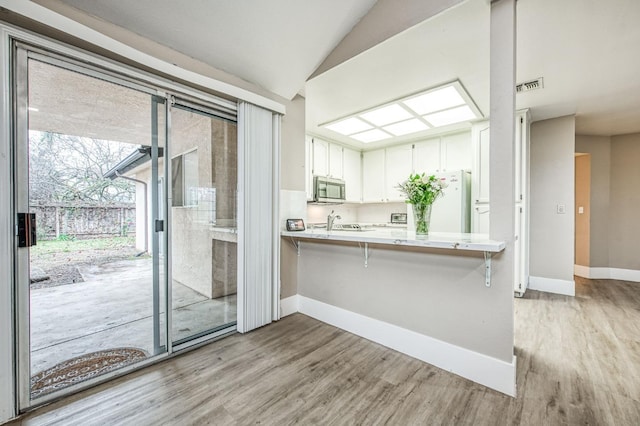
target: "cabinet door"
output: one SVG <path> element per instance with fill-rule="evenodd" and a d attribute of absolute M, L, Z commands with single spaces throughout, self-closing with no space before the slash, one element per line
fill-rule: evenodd
<path fill-rule="evenodd" d="M 313 175 L 324 176 L 328 176 L 329 174 L 328 161 L 329 163 L 329 143 L 320 139 L 314 138 L 312 141 L 313 151 L 313 155 L 312 159 L 313 163 Z"/>
<path fill-rule="evenodd" d="M 363 202 L 382 202 L 386 200 L 385 193 L 385 149 L 363 152 L 363 162 L 362 160 L 363 172 L 362 174 L 363 178 Z"/>
<path fill-rule="evenodd" d="M 329 144 L 329 175 L 334 178 L 340 179 L 344 179 L 343 160 L 343 147 L 333 144 Z"/>
<path fill-rule="evenodd" d="M 443 136 L 441 139 L 441 148 L 442 158 L 441 163 L 443 171 L 468 170 L 472 168 L 472 155 L 471 132 L 464 132 L 466 133 L 455 134 Z"/>
<path fill-rule="evenodd" d="M 474 183 L 474 188 L 473 195 L 475 199 L 475 202 L 489 202 L 489 194 L 490 158 L 490 130 L 488 122 L 478 127 L 475 136 L 475 147 L 474 147 L 476 155 L 475 163 L 475 172 L 473 177 Z"/>
<path fill-rule="evenodd" d="M 346 201 L 355 202 L 360 202 L 362 199 L 362 161 L 360 152 L 347 148 L 343 148 L 344 172 L 344 177 L 346 189 Z"/>
<path fill-rule="evenodd" d="M 386 165 L 385 170 L 386 182 L 385 201 L 402 201 L 406 198 L 396 188 L 397 185 L 407 179 L 413 170 L 413 145 L 404 145 L 386 149 Z"/>
<path fill-rule="evenodd" d="M 441 153 L 440 150 L 440 139 L 438 138 L 416 143 L 414 146 L 414 163 L 413 168 L 415 173 L 423 174 L 422 173 L 432 174 L 441 171 L 440 164 Z"/>
<path fill-rule="evenodd" d="M 489 234 L 490 226 L 490 212 L 488 204 L 478 204 L 474 206 L 472 214 L 473 218 L 472 223 L 472 233 Z"/>

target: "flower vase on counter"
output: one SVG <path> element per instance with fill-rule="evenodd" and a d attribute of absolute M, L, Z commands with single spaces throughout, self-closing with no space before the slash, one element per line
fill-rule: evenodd
<path fill-rule="evenodd" d="M 413 211 L 414 217 L 414 223 L 416 235 L 428 235 L 430 223 L 432 207 L 432 204 L 412 204 Z"/>
<path fill-rule="evenodd" d="M 428 235 L 429 231 L 432 207 L 437 198 L 443 195 L 443 190 L 447 187 L 446 183 L 436 178 L 434 175 L 428 176 L 424 173 L 420 174 L 411 174 L 407 180 L 399 184 L 396 188 L 407 197 L 406 203 L 411 204 L 413 209 L 415 230 L 416 236 L 424 236 Z"/>

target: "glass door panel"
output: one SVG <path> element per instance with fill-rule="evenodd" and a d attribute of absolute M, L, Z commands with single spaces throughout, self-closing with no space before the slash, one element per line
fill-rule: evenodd
<path fill-rule="evenodd" d="M 221 330 L 236 326 L 237 235 L 236 228 L 237 152 L 237 126 L 235 122 L 182 105 L 178 101 L 171 109 L 170 143 L 171 157 L 171 193 L 170 208 L 172 292 L 172 345 L 178 345 Z"/>
<path fill-rule="evenodd" d="M 35 213 L 36 245 L 17 249 L 20 346 L 19 347 L 21 408 L 59 395 L 60 391 L 167 352 L 166 290 L 163 248 L 165 243 L 161 215 L 164 211 L 161 188 L 166 128 L 166 104 L 162 98 L 126 86 L 93 70 L 78 71 L 76 64 L 68 67 L 58 59 L 52 61 L 18 48 L 16 86 L 18 111 L 16 196 L 18 213 Z"/>

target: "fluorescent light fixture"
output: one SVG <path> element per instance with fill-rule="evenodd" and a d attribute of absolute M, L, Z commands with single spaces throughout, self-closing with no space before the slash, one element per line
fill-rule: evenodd
<path fill-rule="evenodd" d="M 368 131 L 349 136 L 352 138 L 360 141 L 364 143 L 374 142 L 377 141 L 389 138 L 392 136 L 387 133 L 378 129 L 373 129 Z"/>
<path fill-rule="evenodd" d="M 366 113 L 360 114 L 360 117 L 368 121 L 377 126 L 382 126 L 393 123 L 412 118 L 412 114 L 398 104 L 392 104 Z"/>
<path fill-rule="evenodd" d="M 323 124 L 321 126 L 360 142 L 367 143 L 393 138 L 397 138 L 452 124 L 462 123 L 482 118 L 482 114 L 460 82 L 456 80 L 400 99 L 383 104 L 338 120 Z"/>
<path fill-rule="evenodd" d="M 372 129 L 373 127 L 360 119 L 355 117 L 351 117 L 326 126 L 326 128 L 341 134 L 346 135 L 353 135 L 351 134 L 362 132 L 362 131 Z"/>
<path fill-rule="evenodd" d="M 435 90 L 419 96 L 404 101 L 402 102 L 419 115 L 423 115 L 465 104 L 465 101 L 458 91 L 454 86 L 449 85 L 443 88 Z"/>
<path fill-rule="evenodd" d="M 39 110 L 38 108 L 32 107 L 28 107 L 28 111 L 34 112 L 38 112 Z"/>
<path fill-rule="evenodd" d="M 395 136 L 400 136 L 417 132 L 429 129 L 429 126 L 417 118 L 412 119 L 408 120 L 386 126 L 382 128 Z"/>
<path fill-rule="evenodd" d="M 470 120 L 477 118 L 475 114 L 467 104 L 462 106 L 443 111 L 438 112 L 424 116 L 423 118 L 429 122 L 433 127 L 439 127 Z"/>

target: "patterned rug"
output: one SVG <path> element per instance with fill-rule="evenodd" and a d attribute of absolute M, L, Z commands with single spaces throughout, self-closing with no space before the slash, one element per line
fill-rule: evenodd
<path fill-rule="evenodd" d="M 64 361 L 31 377 L 31 397 L 34 398 L 45 395 L 58 390 L 87 380 L 147 358 L 147 353 L 141 349 L 131 348 L 119 348 L 94 352 Z"/>

